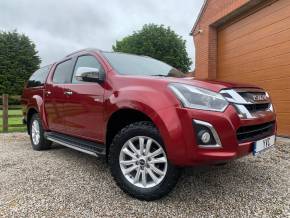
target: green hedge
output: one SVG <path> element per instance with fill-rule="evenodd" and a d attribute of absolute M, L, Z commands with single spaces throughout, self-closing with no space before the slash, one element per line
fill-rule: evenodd
<path fill-rule="evenodd" d="M 20 105 L 20 102 L 21 96 L 9 96 L 8 99 L 9 105 Z M 2 94 L 0 97 L 0 105 L 2 105 Z"/>

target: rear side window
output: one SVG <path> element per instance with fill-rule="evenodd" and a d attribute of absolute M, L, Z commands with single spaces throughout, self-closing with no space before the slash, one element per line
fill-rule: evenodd
<path fill-rule="evenodd" d="M 57 65 L 55 71 L 54 70 L 53 81 L 55 83 L 62 84 L 66 83 L 70 83 L 71 79 L 72 71 L 72 65 L 73 61 L 71 59 L 66 61 L 65 61 Z"/>
<path fill-rule="evenodd" d="M 33 73 L 31 77 L 29 79 L 27 85 L 28 88 L 35 87 L 43 86 L 48 75 L 49 71 L 51 67 L 51 65 L 49 65 L 44 67 L 43 67 Z"/>

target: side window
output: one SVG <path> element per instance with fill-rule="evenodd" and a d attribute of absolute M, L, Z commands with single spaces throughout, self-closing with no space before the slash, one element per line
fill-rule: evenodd
<path fill-rule="evenodd" d="M 94 57 L 90 55 L 84 55 L 86 56 L 82 56 L 78 57 L 74 70 L 73 78 L 72 79 L 72 83 L 84 83 L 86 82 L 76 80 L 75 76 L 76 72 L 79 67 L 87 67 L 100 69 L 99 70 L 100 73 L 104 73 L 104 71 L 101 65 L 98 60 Z"/>
<path fill-rule="evenodd" d="M 28 88 L 33 87 L 43 86 L 48 75 L 51 65 L 49 65 L 44 67 L 43 67 L 33 73 L 31 77 L 29 79 L 27 85 Z"/>
<path fill-rule="evenodd" d="M 66 83 L 70 83 L 72 71 L 72 62 L 73 62 L 70 58 L 70 60 L 65 61 L 57 65 L 55 71 L 54 70 L 53 81 L 55 83 L 62 84 Z"/>

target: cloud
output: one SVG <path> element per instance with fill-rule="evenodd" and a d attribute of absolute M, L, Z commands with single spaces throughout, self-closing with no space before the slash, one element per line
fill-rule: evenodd
<path fill-rule="evenodd" d="M 14 29 L 29 36 L 35 43 L 42 61 L 42 65 L 54 62 L 71 52 L 83 48 L 90 47 L 94 47 L 106 50 L 111 50 L 112 46 L 116 41 L 149 23 L 163 24 L 172 28 L 187 41 L 187 51 L 194 62 L 194 49 L 193 40 L 189 33 L 192 27 L 204 0 L 181 0 L 183 1 L 171 0 L 164 1 L 158 0 L 146 0 L 141 1 L 131 0 L 110 0 L 106 1 L 88 0 L 77 1 L 69 0 L 64 0 L 60 1 L 54 0 L 47 1 L 33 0 L 0 0 L 0 30 L 10 31 Z"/>

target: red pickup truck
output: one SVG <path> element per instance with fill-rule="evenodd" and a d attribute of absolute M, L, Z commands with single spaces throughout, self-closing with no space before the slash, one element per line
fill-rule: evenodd
<path fill-rule="evenodd" d="M 48 149 L 53 142 L 96 156 L 102 155 L 107 158 L 112 175 L 120 188 L 130 195 L 143 200 L 155 200 L 165 195 L 174 187 L 178 180 L 181 167 L 205 164 L 220 164 L 252 153 L 256 155 L 275 144 L 276 124 L 276 118 L 268 93 L 262 89 L 251 85 L 242 85 L 223 82 L 185 78 L 183 73 L 172 67 L 160 61 L 144 56 L 140 56 L 122 53 L 106 52 L 95 49 L 86 49 L 71 54 L 58 62 L 40 69 L 33 74 L 27 83 L 22 96 L 22 103 L 24 107 L 24 119 L 30 136 L 33 149 L 38 150 Z"/>

